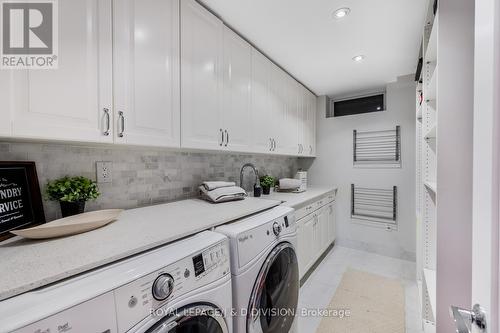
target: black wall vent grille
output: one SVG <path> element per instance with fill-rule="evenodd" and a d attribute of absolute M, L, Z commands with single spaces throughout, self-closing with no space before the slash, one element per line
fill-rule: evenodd
<path fill-rule="evenodd" d="M 330 111 L 327 117 L 339 117 L 344 116 L 361 114 L 375 112 L 385 111 L 385 94 L 378 94 L 376 95 L 335 101 L 331 101 L 330 107 Z"/>

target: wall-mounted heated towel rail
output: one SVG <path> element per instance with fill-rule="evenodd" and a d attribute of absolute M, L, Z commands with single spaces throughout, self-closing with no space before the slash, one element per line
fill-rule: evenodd
<path fill-rule="evenodd" d="M 353 130 L 353 162 L 355 166 L 389 166 L 396 167 L 401 165 L 401 127 L 397 125 L 395 129 L 375 131 L 361 131 Z"/>
<path fill-rule="evenodd" d="M 385 226 L 390 225 L 397 226 L 397 186 L 393 186 L 392 188 L 372 188 L 356 186 L 351 183 L 351 218 L 354 219 L 367 221 Z"/>

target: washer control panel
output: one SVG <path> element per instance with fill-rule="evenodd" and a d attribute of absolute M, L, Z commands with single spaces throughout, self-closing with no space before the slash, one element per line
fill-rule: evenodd
<path fill-rule="evenodd" d="M 105 333 L 117 333 L 116 329 L 117 325 L 114 310 L 114 301 L 112 291 L 86 302 L 75 306 L 50 317 L 15 331 L 15 333 L 76 333 L 80 332 Z"/>
<path fill-rule="evenodd" d="M 117 311 L 119 331 L 123 332 L 128 330 L 144 318 L 155 313 L 155 311 L 166 303 L 186 293 L 217 280 L 230 273 L 229 250 L 228 241 L 224 240 L 201 252 L 189 256 L 173 264 L 147 275 L 119 288 L 114 291 Z"/>
<path fill-rule="evenodd" d="M 296 225 L 293 211 L 285 215 L 275 218 L 267 223 L 263 223 L 238 234 L 236 240 L 238 251 L 237 250 L 238 258 L 237 267 L 241 268 L 247 264 L 260 253 L 259 252 L 269 244 L 286 235 L 292 234 L 296 232 Z"/>

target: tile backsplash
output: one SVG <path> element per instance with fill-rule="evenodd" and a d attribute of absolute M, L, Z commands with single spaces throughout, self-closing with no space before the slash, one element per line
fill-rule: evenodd
<path fill-rule="evenodd" d="M 267 174 L 277 177 L 292 177 L 298 169 L 298 158 L 292 157 L 229 153 L 191 152 L 134 147 L 87 146 L 23 142 L 0 142 L 0 161 L 35 161 L 42 193 L 48 180 L 54 179 L 67 175 L 71 176 L 80 175 L 96 180 L 96 161 L 112 161 L 112 183 L 99 183 L 101 195 L 97 200 L 88 202 L 86 210 L 113 208 L 133 208 L 189 198 L 198 196 L 197 188 L 203 180 L 227 180 L 239 183 L 240 168 L 244 163 L 251 162 L 258 168 L 260 175 Z M 61 217 L 58 203 L 44 200 L 45 215 L 49 221 Z M 249 168 L 245 173 L 246 179 L 253 176 Z M 244 181 L 248 190 L 250 181 Z"/>

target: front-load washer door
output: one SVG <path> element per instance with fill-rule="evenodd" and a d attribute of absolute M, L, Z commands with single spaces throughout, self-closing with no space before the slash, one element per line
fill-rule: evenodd
<path fill-rule="evenodd" d="M 199 304 L 195 305 L 191 305 L 183 308 L 170 315 L 166 316 L 145 332 L 146 333 L 229 333 L 229 331 L 222 312 L 213 306 L 204 304 Z"/>
<path fill-rule="evenodd" d="M 247 333 L 288 333 L 293 323 L 298 304 L 299 286 L 299 275 L 297 257 L 293 247 L 289 242 L 284 242 L 277 245 L 271 252 L 266 259 L 263 266 L 260 271 L 251 295 L 247 318 Z"/>

